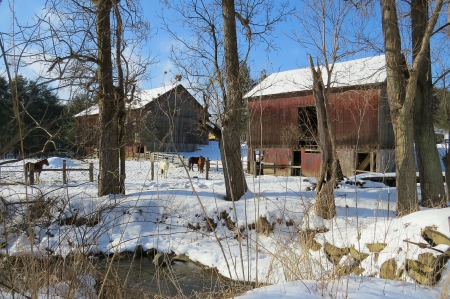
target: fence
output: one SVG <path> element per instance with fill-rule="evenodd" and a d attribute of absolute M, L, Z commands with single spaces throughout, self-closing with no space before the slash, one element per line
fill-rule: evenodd
<path fill-rule="evenodd" d="M 27 174 L 22 166 L 0 166 L 0 183 L 4 184 L 8 184 L 21 183 L 25 176 L 25 184 L 35 185 L 35 175 L 34 166 L 32 163 Z M 89 168 L 67 168 L 67 164 L 66 160 L 63 160 L 63 164 L 61 169 L 45 168 L 41 170 L 41 172 L 46 171 L 58 171 L 62 172 L 62 178 L 63 184 L 67 184 L 67 173 L 73 171 L 89 171 L 89 182 L 94 182 L 94 163 L 89 163 Z M 4 175 L 9 173 L 9 176 Z M 8 181 L 9 178 L 13 178 L 11 179 Z M 20 175 L 13 175 L 18 174 Z"/>
<path fill-rule="evenodd" d="M 67 184 L 67 174 L 68 172 L 77 171 L 88 171 L 89 173 L 89 182 L 93 182 L 93 163 L 89 163 L 89 168 L 67 168 L 67 164 L 66 160 L 63 160 L 63 164 L 62 169 L 43 169 L 39 171 L 44 172 L 44 171 L 49 172 L 55 172 L 61 171 L 62 173 L 62 178 L 63 184 Z M 34 185 L 35 183 L 34 176 L 35 178 L 34 164 L 30 164 L 30 168 L 28 174 L 29 175 L 25 174 L 25 179 L 26 177 L 25 184 L 27 184 Z"/>

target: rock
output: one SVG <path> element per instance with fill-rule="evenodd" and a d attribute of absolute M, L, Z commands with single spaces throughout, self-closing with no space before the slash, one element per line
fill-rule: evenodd
<path fill-rule="evenodd" d="M 153 260 L 153 264 L 156 266 L 160 267 L 163 266 L 167 266 L 167 265 L 172 263 L 172 257 L 167 253 L 157 253 L 154 258 Z"/>
<path fill-rule="evenodd" d="M 341 255 L 341 256 L 345 255 L 349 253 L 349 248 L 346 247 L 342 248 L 335 246 L 329 243 L 326 243 L 325 246 L 325 250 L 328 254 L 333 255 Z"/>
<path fill-rule="evenodd" d="M 423 254 L 419 254 L 418 258 L 419 262 L 420 262 L 431 267 L 434 267 L 435 263 L 436 263 L 437 259 L 434 255 L 433 253 L 421 253 Z"/>
<path fill-rule="evenodd" d="M 335 265 L 338 265 L 343 256 L 349 253 L 349 248 L 340 248 L 329 243 L 325 243 L 325 250 L 326 256 L 329 261 Z"/>
<path fill-rule="evenodd" d="M 362 253 L 356 250 L 356 248 L 352 245 L 349 251 L 350 251 L 350 254 L 355 260 L 362 261 L 368 257 L 370 255 L 367 253 Z"/>
<path fill-rule="evenodd" d="M 434 271 L 433 267 L 428 266 L 418 261 L 415 261 L 410 259 L 406 259 L 406 268 L 408 272 L 411 269 L 415 269 L 413 270 L 420 271 L 426 273 L 430 273 Z"/>
<path fill-rule="evenodd" d="M 442 244 L 449 245 L 450 247 L 450 238 L 447 236 L 436 230 L 432 227 L 425 227 L 422 231 L 422 237 L 432 246 L 434 246 Z"/>
<path fill-rule="evenodd" d="M 389 279 L 393 280 L 396 279 L 397 264 L 395 260 L 393 258 L 386 261 L 381 265 L 380 272 L 380 277 L 385 279 Z"/>
<path fill-rule="evenodd" d="M 408 270 L 408 275 L 412 278 L 419 283 L 423 285 L 432 286 L 436 284 L 436 280 L 433 275 L 429 273 L 425 274 L 420 272 L 420 271 L 411 268 L 411 269 Z"/>
<path fill-rule="evenodd" d="M 357 275 L 358 276 L 362 274 L 365 270 L 365 269 L 359 266 L 357 268 L 356 266 L 353 270 L 353 274 Z"/>
<path fill-rule="evenodd" d="M 181 254 L 174 256 L 172 260 L 175 261 L 190 262 L 190 259 L 187 255 Z"/>
<path fill-rule="evenodd" d="M 370 252 L 374 253 L 378 253 L 382 251 L 387 245 L 386 243 L 374 243 L 370 244 L 366 244 L 366 246 L 369 250 Z"/>
<path fill-rule="evenodd" d="M 213 218 L 205 217 L 206 225 L 206 229 L 211 232 L 213 232 L 217 226 L 217 224 L 214 220 Z"/>
<path fill-rule="evenodd" d="M 149 257 L 151 259 L 153 259 L 158 252 L 157 251 L 155 248 L 150 248 L 152 249 L 148 249 L 146 252 L 148 258 Z"/>
<path fill-rule="evenodd" d="M 272 232 L 273 234 L 274 229 L 273 225 L 265 218 L 261 216 L 258 219 L 256 227 L 256 231 L 265 235 L 265 236 L 269 236 Z"/>

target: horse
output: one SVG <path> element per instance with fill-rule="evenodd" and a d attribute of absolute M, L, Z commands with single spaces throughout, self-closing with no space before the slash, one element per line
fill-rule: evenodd
<path fill-rule="evenodd" d="M 193 168 L 194 164 L 195 164 L 199 165 L 198 164 L 199 157 L 190 157 L 188 160 L 188 164 L 189 170 L 192 170 L 193 172 Z"/>
<path fill-rule="evenodd" d="M 201 174 L 202 173 L 204 172 L 205 161 L 205 158 L 202 156 L 201 155 L 198 159 L 198 168 Z"/>
<path fill-rule="evenodd" d="M 27 162 L 25 165 L 25 168 L 26 178 L 28 178 L 29 172 L 31 168 L 31 165 L 33 165 L 33 168 L 36 175 L 36 183 L 40 184 L 40 174 L 42 170 L 44 165 L 49 166 L 49 163 L 47 159 L 43 159 L 35 163 L 31 162 Z"/>
<path fill-rule="evenodd" d="M 169 163 L 167 158 L 165 158 L 159 162 L 159 167 L 161 171 L 161 175 L 165 178 L 167 178 L 167 175 L 169 167 Z"/>

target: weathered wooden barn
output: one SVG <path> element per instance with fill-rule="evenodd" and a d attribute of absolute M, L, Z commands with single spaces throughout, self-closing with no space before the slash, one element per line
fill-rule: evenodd
<path fill-rule="evenodd" d="M 244 96 L 248 101 L 249 127 L 248 150 L 248 168 L 252 173 L 260 163 L 264 164 L 264 173 L 274 173 L 278 175 L 295 175 L 314 176 L 318 175 L 321 158 L 317 135 L 317 117 L 314 98 L 311 90 L 312 84 L 312 77 L 310 68 L 305 68 L 271 74 Z M 329 105 L 333 135 L 335 139 L 337 155 L 344 175 L 349 176 L 356 172 L 367 171 L 385 172 L 394 170 L 394 136 L 386 94 L 385 56 L 377 56 L 334 64 L 332 79 L 332 87 L 329 97 Z M 326 82 L 325 72 L 322 71 L 324 82 Z"/>
<path fill-rule="evenodd" d="M 126 139 L 124 143 L 127 157 L 131 157 L 151 151 L 169 152 L 182 151 L 195 151 L 198 144 L 208 144 L 208 135 L 200 130 L 198 126 L 198 121 L 202 114 L 202 107 L 198 102 L 182 85 L 178 84 L 173 86 L 167 86 L 143 91 L 136 94 L 132 102 L 127 107 L 127 117 L 125 121 Z M 76 137 L 77 144 L 83 149 L 86 155 L 95 154 L 98 144 L 98 106 L 94 106 L 75 115 L 77 132 Z"/>

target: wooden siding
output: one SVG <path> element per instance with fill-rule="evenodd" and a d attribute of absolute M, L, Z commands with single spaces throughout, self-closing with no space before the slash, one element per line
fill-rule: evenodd
<path fill-rule="evenodd" d="M 336 139 L 336 147 L 341 148 L 350 148 L 371 149 L 378 148 L 380 141 L 380 136 L 384 136 L 387 140 L 391 140 L 390 133 L 380 133 L 379 130 L 393 130 L 389 123 L 380 126 L 378 121 L 380 92 L 378 88 L 366 90 L 350 90 L 343 92 L 331 94 L 329 98 L 333 132 Z M 298 107 L 316 106 L 312 94 L 294 96 L 274 99 L 268 98 L 261 100 L 249 101 L 250 128 L 249 147 L 256 148 L 279 148 L 299 148 L 296 128 L 298 128 Z M 383 108 L 382 115 L 387 114 Z"/>
<path fill-rule="evenodd" d="M 144 107 L 128 111 L 125 123 L 126 136 L 124 142 L 126 145 L 127 156 L 133 156 L 136 152 L 136 145 L 146 146 L 148 151 L 174 151 L 178 150 L 189 151 L 195 150 L 197 144 L 208 144 L 208 137 L 206 133 L 200 131 L 198 127 L 198 120 L 202 112 L 202 107 L 187 91 L 184 87 L 178 84 L 177 88 L 170 91 L 153 100 Z M 98 114 L 76 117 L 77 133 L 77 143 L 85 147 L 94 148 L 98 148 L 98 133 L 97 124 Z"/>

